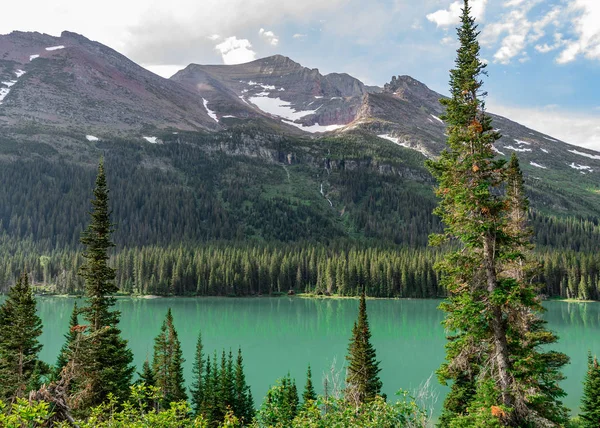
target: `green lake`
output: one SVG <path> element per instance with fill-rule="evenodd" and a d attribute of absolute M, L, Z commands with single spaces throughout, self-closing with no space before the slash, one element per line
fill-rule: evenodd
<path fill-rule="evenodd" d="M 311 363 L 314 381 L 321 391 L 321 375 L 334 364 L 342 371 L 352 326 L 357 314 L 358 299 L 311 299 L 282 297 L 277 298 L 197 298 L 119 299 L 117 305 L 121 313 L 121 328 L 135 356 L 135 363 L 140 367 L 144 360 L 152 357 L 153 339 L 158 333 L 168 307 L 172 308 L 175 323 L 184 352 L 186 381 L 191 384 L 193 356 L 197 335 L 201 331 L 206 352 L 242 348 L 247 378 L 256 402 L 260 404 L 270 384 L 289 372 L 295 378 L 301 392 L 304 383 L 307 365 Z M 444 314 L 436 308 L 440 301 L 430 300 L 369 300 L 367 304 L 373 343 L 377 351 L 385 393 L 392 399 L 398 389 L 414 390 L 426 381 L 443 361 L 445 338 L 441 323 Z M 546 302 L 546 315 L 550 328 L 560 335 L 560 343 L 554 348 L 569 354 L 572 363 L 564 370 L 567 379 L 561 384 L 568 394 L 564 401 L 575 413 L 579 404 L 588 351 L 600 354 L 600 303 L 587 303 Z M 61 346 L 75 299 L 55 297 L 38 298 L 40 315 L 44 324 L 42 359 L 53 363 Z M 430 383 L 439 395 L 435 408 L 439 411 L 445 391 L 433 376 Z"/>

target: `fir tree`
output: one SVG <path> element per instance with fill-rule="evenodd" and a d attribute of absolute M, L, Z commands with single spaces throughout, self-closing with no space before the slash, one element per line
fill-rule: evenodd
<path fill-rule="evenodd" d="M 234 402 L 234 390 L 233 365 L 231 350 L 228 357 L 223 349 L 221 359 L 221 365 L 219 373 L 219 403 L 221 408 L 221 412 L 224 416 L 229 410 L 233 410 Z"/>
<path fill-rule="evenodd" d="M 252 420 L 254 416 L 254 405 L 250 387 L 247 385 L 244 372 L 243 359 L 241 349 L 238 349 L 238 353 L 236 361 L 234 387 L 234 414 L 245 424 L 249 424 Z"/>
<path fill-rule="evenodd" d="M 527 236 L 523 208 L 526 201 L 524 194 L 517 197 L 504 197 L 502 190 L 507 181 L 507 172 L 504 161 L 495 159 L 493 143 L 501 137 L 492 127 L 491 117 L 486 114 L 481 76 L 485 74 L 485 66 L 479 58 L 478 30 L 470 13 L 469 1 L 465 0 L 458 35 L 460 45 L 450 79 L 451 98 L 442 100 L 447 112 L 442 118 L 447 124 L 447 148 L 436 161 L 427 161 L 428 167 L 439 183 L 436 193 L 440 201 L 435 213 L 440 216 L 445 226 L 444 234 L 431 236 L 431 244 L 438 245 L 454 239 L 463 247 L 448 255 L 439 267 L 443 272 L 442 284 L 448 291 L 448 299 L 440 306 L 446 313 L 445 328 L 454 333 L 446 347 L 446 361 L 438 372 L 442 384 L 450 380 L 462 383 L 450 394 L 466 394 L 463 398 L 471 398 L 472 403 L 460 403 L 468 413 L 469 423 L 480 419 L 475 413 L 484 411 L 485 406 L 496 406 L 496 423 L 514 426 L 537 426 L 541 423 L 562 423 L 564 414 L 558 398 L 562 394 L 556 383 L 560 376 L 559 369 L 564 360 L 559 354 L 538 352 L 539 346 L 545 342 L 554 343 L 555 337 L 544 329 L 538 315 L 542 308 L 537 295 L 537 287 L 524 279 L 526 270 L 520 262 L 526 260 Z M 456 396 L 450 396 L 445 403 L 457 403 Z M 544 410 L 553 405 L 559 410 L 555 412 Z M 545 368 L 551 368 L 549 377 L 544 374 Z M 477 385 L 474 394 L 470 393 L 471 385 Z M 514 175 L 512 185 L 516 184 L 518 177 Z M 528 335 L 535 331 L 535 340 Z M 448 415 L 458 409 L 448 409 Z"/>
<path fill-rule="evenodd" d="M 152 368 L 156 385 L 159 389 L 162 397 L 159 404 L 164 408 L 168 408 L 171 402 L 187 400 L 187 395 L 185 391 L 182 365 L 185 360 L 183 358 L 179 339 L 173 323 L 173 319 L 171 309 L 169 308 L 165 319 L 162 325 L 160 334 L 155 338 L 154 353 Z"/>
<path fill-rule="evenodd" d="M 193 373 L 193 381 L 190 390 L 193 411 L 195 415 L 200 415 L 202 410 L 202 406 L 204 399 L 205 388 L 204 379 L 204 358 L 201 334 L 199 332 L 197 341 L 194 362 L 192 371 Z"/>
<path fill-rule="evenodd" d="M 16 284 L 9 291 L 7 299 L 0 307 L 0 400 L 12 401 L 18 397 L 24 397 L 26 393 L 38 384 L 41 373 L 41 362 L 38 355 L 42 347 L 37 338 L 42 334 L 42 323 L 36 311 L 36 301 L 29 283 L 27 273 L 23 272 Z"/>
<path fill-rule="evenodd" d="M 306 405 L 311 401 L 316 401 L 317 397 L 312 381 L 312 377 L 311 368 L 309 364 L 307 371 L 307 378 L 304 390 L 302 397 L 303 401 L 303 404 Z"/>
<path fill-rule="evenodd" d="M 115 283 L 115 270 L 108 266 L 109 251 L 114 245 L 110 238 L 114 228 L 110 221 L 109 200 L 109 191 L 107 185 L 103 160 L 100 160 L 92 201 L 91 222 L 82 234 L 81 241 L 85 248 L 83 255 L 84 261 L 79 273 L 85 281 L 85 292 L 86 302 L 80 311 L 87 322 L 89 339 L 81 341 L 85 348 L 80 354 L 83 358 L 79 363 L 88 380 L 86 384 L 87 406 L 101 405 L 112 393 L 120 403 L 129 395 L 129 388 L 135 368 L 132 364 L 133 356 L 127 345 L 127 341 L 122 338 L 118 325 L 121 313 L 111 309 L 115 303 L 114 294 L 119 291 Z"/>
<path fill-rule="evenodd" d="M 156 382 L 153 370 L 151 364 L 147 358 L 142 365 L 142 372 L 137 374 L 139 378 L 137 383 L 142 383 L 147 386 L 155 386 Z"/>
<path fill-rule="evenodd" d="M 377 396 L 381 394 L 382 383 L 378 375 L 380 371 L 379 364 L 376 358 L 376 352 L 370 341 L 371 335 L 367 316 L 365 292 L 363 292 L 360 298 L 358 319 L 353 328 L 352 335 L 349 345 L 347 358 L 348 364 L 347 375 L 346 380 L 347 388 L 346 392 L 347 398 L 359 403 L 367 402 L 372 400 Z"/>
<path fill-rule="evenodd" d="M 143 364 L 141 373 L 138 372 L 138 379 L 135 384 L 142 384 L 148 387 L 152 387 L 156 386 L 156 382 L 155 377 L 150 363 L 147 358 Z M 151 396 L 152 395 L 147 393 L 144 399 L 142 399 L 142 403 L 146 411 L 150 410 L 157 407 L 157 404 Z"/>
<path fill-rule="evenodd" d="M 65 338 L 65 342 L 59 352 L 55 366 L 54 372 L 56 377 L 59 377 L 62 370 L 66 365 L 68 361 L 69 357 L 70 348 L 72 344 L 75 340 L 78 334 L 75 328 L 79 324 L 78 317 L 78 307 L 75 301 L 72 313 L 70 319 L 68 332 L 64 336 Z"/>
<path fill-rule="evenodd" d="M 600 366 L 596 357 L 592 357 L 590 352 L 588 355 L 588 363 L 587 372 L 584 379 L 584 386 L 583 395 L 581 401 L 581 410 L 579 417 L 582 422 L 582 427 L 587 428 L 596 428 L 600 427 Z"/>

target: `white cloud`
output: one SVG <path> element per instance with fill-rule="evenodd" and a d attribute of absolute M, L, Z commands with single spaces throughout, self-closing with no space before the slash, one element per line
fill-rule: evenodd
<path fill-rule="evenodd" d="M 160 76 L 165 78 L 169 78 L 179 71 L 185 68 L 187 65 L 143 65 L 143 67 L 152 72 Z"/>
<path fill-rule="evenodd" d="M 269 44 L 273 46 L 277 46 L 279 43 L 279 38 L 271 31 L 267 31 L 263 28 L 260 28 L 259 32 L 259 36 L 260 36 Z"/>
<path fill-rule="evenodd" d="M 252 49 L 252 45 L 248 39 L 239 39 L 233 35 L 233 37 L 229 37 L 223 42 L 215 46 L 215 49 L 220 52 L 224 64 L 239 64 L 252 61 L 256 58 L 256 54 Z"/>
<path fill-rule="evenodd" d="M 305 34 L 297 33 L 292 36 L 295 39 L 304 39 L 308 36 Z"/>
<path fill-rule="evenodd" d="M 551 105 L 539 108 L 528 108 L 511 106 L 495 103 L 490 97 L 487 104 L 491 112 L 508 118 L 528 127 L 544 133 L 550 136 L 571 144 L 595 150 L 600 151 L 600 112 L 596 113 L 579 113 L 561 109 L 557 106 Z"/>
<path fill-rule="evenodd" d="M 430 21 L 434 23 L 439 27 L 446 27 L 459 24 L 463 6 L 463 1 L 454 1 L 449 5 L 448 9 L 441 9 L 427 15 L 426 18 Z M 472 14 L 478 22 L 483 20 L 488 0 L 473 0 L 470 5 Z"/>
<path fill-rule="evenodd" d="M 565 44 L 566 46 L 557 58 L 557 62 L 561 64 L 567 63 L 573 61 L 580 55 L 584 55 L 586 58 L 600 60 L 600 23 L 600 2 L 597 0 L 572 0 L 567 10 L 573 15 L 572 24 L 576 38 L 568 40 Z"/>
<path fill-rule="evenodd" d="M 218 34 L 213 34 L 209 36 L 206 37 L 210 40 L 213 41 L 219 40 L 222 37 Z"/>
<path fill-rule="evenodd" d="M 558 33 L 558 32 L 554 34 L 554 42 L 551 46 L 547 43 L 541 44 L 536 45 L 535 48 L 538 52 L 543 53 L 547 53 L 557 49 L 565 45 L 566 42 L 563 39 L 562 33 Z"/>
<path fill-rule="evenodd" d="M 521 0 L 519 1 L 510 1 L 504 5 L 511 8 L 507 13 L 503 14 L 499 20 L 486 26 L 482 31 L 481 40 L 482 45 L 490 47 L 495 46 L 500 40 L 500 46 L 494 55 L 494 61 L 503 64 L 509 64 L 513 58 L 519 55 L 523 55 L 524 50 L 530 45 L 535 43 L 545 36 L 546 28 L 551 25 L 558 25 L 558 19 L 562 11 L 561 7 L 555 7 L 551 9 L 540 18 L 536 20 L 530 20 L 528 13 L 542 0 Z M 524 55 L 519 62 L 524 62 Z"/>

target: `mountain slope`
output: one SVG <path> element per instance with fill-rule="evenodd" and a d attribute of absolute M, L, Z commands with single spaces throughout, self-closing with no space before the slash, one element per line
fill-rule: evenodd
<path fill-rule="evenodd" d="M 423 165 L 425 157 L 437 155 L 444 147 L 443 109 L 438 101 L 441 96 L 409 76 L 396 77 L 382 88 L 364 86 L 360 81 L 346 74 L 322 74 L 280 55 L 234 66 L 190 65 L 167 80 L 153 74 L 108 47 L 66 31 L 59 38 L 30 32 L 0 36 L 0 97 L 0 226 L 0 233 L 14 239 L 37 242 L 51 248 L 76 247 L 83 226 L 95 166 L 100 155 L 106 158 L 118 230 L 116 238 L 119 245 L 167 245 L 180 242 L 195 243 L 214 240 L 313 241 L 349 240 L 372 243 L 426 246 L 428 233 L 439 229 L 439 221 L 430 213 L 435 205 L 432 189 L 435 184 Z M 538 237 L 545 245 L 587 250 L 597 231 L 600 217 L 600 154 L 564 143 L 496 115 L 493 122 L 504 136 L 495 147 L 506 156 L 518 151 L 534 206 Z"/>
<path fill-rule="evenodd" d="M 187 130 L 211 129 L 216 130 L 220 127 L 208 114 L 201 101 L 197 97 L 174 82 L 160 77 L 146 70 L 110 48 L 73 33 L 63 32 L 59 38 L 35 33 L 14 33 L 0 37 L 0 74 L 3 80 L 4 96 L 0 110 L 0 124 L 21 127 L 32 122 L 38 125 L 46 125 L 58 128 L 76 127 L 104 134 L 132 133 L 155 128 L 173 128 Z"/>

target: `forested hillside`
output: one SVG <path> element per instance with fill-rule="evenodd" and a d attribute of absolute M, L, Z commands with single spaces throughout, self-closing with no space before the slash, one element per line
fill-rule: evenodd
<path fill-rule="evenodd" d="M 442 229 L 439 220 L 431 213 L 435 203 L 432 178 L 423 166 L 424 155 L 364 134 L 305 139 L 268 134 L 254 127 L 244 127 L 238 131 L 219 134 L 163 134 L 164 144 L 147 144 L 129 140 L 97 141 L 71 148 L 60 136 L 55 144 L 15 143 L 3 139 L 0 178 L 0 224 L 2 244 L 0 248 L 0 285 L 5 291 L 24 266 L 32 272 L 32 280 L 47 292 L 78 293 L 83 289 L 77 271 L 81 260 L 79 238 L 86 219 L 89 192 L 92 188 L 97 158 L 105 156 L 117 248 L 114 257 L 119 288 L 126 293 L 158 294 L 249 295 L 293 291 L 354 294 L 364 285 L 373 296 L 431 297 L 444 295 L 433 267 L 439 255 L 426 249 L 428 234 Z M 598 217 L 577 214 L 590 204 L 572 191 L 564 196 L 529 179 L 533 208 L 530 213 L 540 257 L 543 261 L 547 295 L 597 298 L 600 267 L 596 250 L 600 237 Z M 573 209 L 563 214 L 566 205 Z"/>

